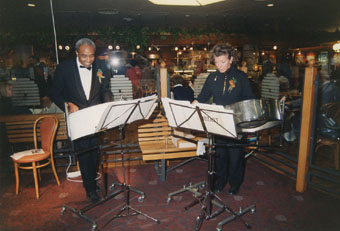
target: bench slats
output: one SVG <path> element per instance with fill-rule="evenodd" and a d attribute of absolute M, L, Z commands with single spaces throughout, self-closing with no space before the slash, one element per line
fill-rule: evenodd
<path fill-rule="evenodd" d="M 31 114 L 29 115 L 24 115 L 4 116 L 0 116 L 0 122 L 4 122 L 6 125 L 6 132 L 10 143 L 26 143 L 33 142 L 33 126 L 36 119 L 42 116 L 47 114 Z M 56 136 L 56 141 L 63 141 L 68 139 L 65 119 L 64 117 L 64 113 L 56 113 L 52 114 L 48 114 L 54 116 L 59 120 L 59 125 Z"/>
<path fill-rule="evenodd" d="M 165 160 L 174 159 L 193 157 L 197 156 L 196 151 L 196 147 L 177 148 L 172 142 L 172 128 L 170 127 L 166 118 L 160 114 L 156 115 L 153 115 L 152 119 L 149 120 L 149 123 L 138 126 L 138 140 L 139 144 L 142 154 L 142 159 L 145 161 L 157 161 L 161 160 L 162 164 L 161 173 L 159 173 L 161 181 L 165 181 L 166 167 Z"/>

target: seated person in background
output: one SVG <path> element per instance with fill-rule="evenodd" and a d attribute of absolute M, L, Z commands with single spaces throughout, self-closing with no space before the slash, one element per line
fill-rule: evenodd
<path fill-rule="evenodd" d="M 17 107 L 13 106 L 12 101 L 12 96 L 13 94 L 12 90 L 13 88 L 11 83 L 7 81 L 3 81 L 5 82 L 0 82 L 0 116 L 3 115 L 25 114 L 30 114 L 28 108 L 21 106 L 22 107 Z M 0 123 L 0 155 L 5 154 L 9 154 L 10 152 L 10 146 L 8 142 L 8 139 L 6 131 L 5 123 Z M 2 79 L 6 79 L 5 77 Z"/>
<path fill-rule="evenodd" d="M 11 112 L 13 111 L 12 100 L 12 86 L 9 82 L 5 81 L 0 83 L 0 115 L 13 114 L 15 114 Z"/>
<path fill-rule="evenodd" d="M 5 82 L 0 82 L 0 115 L 5 115 L 24 114 L 31 114 L 28 107 L 24 106 L 13 106 L 12 100 L 13 92 L 13 87 L 11 83 L 7 81 L 3 81 Z"/>
<path fill-rule="evenodd" d="M 319 80 L 321 84 L 319 91 L 321 91 L 321 97 L 319 103 L 320 106 L 324 104 L 330 103 L 333 102 L 339 102 L 340 100 L 340 88 L 336 86 L 336 85 L 334 82 L 330 81 L 330 77 L 329 73 L 325 70 L 321 70 L 320 73 L 320 80 Z"/>
<path fill-rule="evenodd" d="M 327 70 L 320 70 L 318 74 L 319 76 L 319 90 L 317 107 L 318 107 L 318 111 L 317 115 L 319 115 L 320 110 L 319 109 L 324 104 L 336 102 L 340 102 L 340 90 L 334 83 L 330 81 L 330 76 Z M 289 131 L 285 132 L 283 136 L 286 141 L 294 141 L 299 138 L 300 133 L 301 121 L 301 110 L 294 113 L 289 119 L 290 125 L 291 127 Z M 291 108 L 301 108 L 302 104 L 302 98 L 290 101 L 289 106 Z"/>
<path fill-rule="evenodd" d="M 185 87 L 184 85 L 184 81 L 183 77 L 179 76 L 180 75 L 176 75 L 171 78 L 172 87 L 171 92 L 173 96 L 172 98 L 176 100 L 181 100 L 188 101 L 192 102 L 194 99 L 194 91 L 189 87 Z"/>
<path fill-rule="evenodd" d="M 53 102 L 51 100 L 49 96 L 44 96 L 42 97 L 41 98 L 41 105 L 43 108 L 41 112 L 41 114 L 45 114 L 58 113 L 63 113 L 63 111 Z"/>

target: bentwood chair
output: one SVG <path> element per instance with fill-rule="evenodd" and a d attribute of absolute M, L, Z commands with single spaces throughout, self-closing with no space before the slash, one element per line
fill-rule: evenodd
<path fill-rule="evenodd" d="M 19 169 L 33 169 L 34 182 L 35 184 L 36 198 L 39 199 L 39 195 L 38 176 L 41 182 L 40 168 L 51 165 L 55 178 L 59 187 L 60 183 L 57 174 L 53 157 L 53 146 L 54 140 L 58 126 L 58 119 L 51 115 L 46 115 L 38 118 L 36 120 L 33 127 L 34 149 L 38 149 L 38 143 L 40 143 L 40 148 L 43 151 L 36 154 L 27 155 L 17 159 L 12 158 L 14 165 L 16 180 L 16 195 L 19 191 Z"/>
<path fill-rule="evenodd" d="M 340 141 L 327 138 L 320 135 L 317 137 L 315 151 L 316 153 L 321 146 L 327 146 L 333 148 L 334 160 L 334 165 L 336 170 L 339 170 L 340 145 Z M 328 115 L 332 116 L 339 125 L 340 123 L 340 102 L 336 102 L 332 103 L 328 103 L 321 106 L 321 107 L 327 114 Z"/>

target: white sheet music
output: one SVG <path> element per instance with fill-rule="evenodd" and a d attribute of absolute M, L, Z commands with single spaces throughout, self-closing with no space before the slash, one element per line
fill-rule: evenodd
<path fill-rule="evenodd" d="M 204 131 L 204 129 L 198 113 L 195 107 L 198 107 L 202 115 L 207 132 L 220 135 L 236 138 L 237 134 L 233 116 L 233 111 L 225 109 L 222 105 L 214 105 L 198 103 L 196 104 L 191 104 L 187 101 L 182 101 L 174 100 L 167 98 L 162 98 L 162 101 L 169 124 L 172 127 L 179 127 L 191 129 L 193 130 Z"/>
<path fill-rule="evenodd" d="M 71 140 L 74 140 L 86 136 L 94 134 L 100 131 L 116 127 L 125 123 L 131 123 L 137 120 L 148 119 L 151 115 L 157 104 L 156 102 L 157 96 L 154 95 L 138 99 L 125 101 L 118 101 L 105 103 L 93 106 L 68 114 L 67 117 L 68 133 Z"/>

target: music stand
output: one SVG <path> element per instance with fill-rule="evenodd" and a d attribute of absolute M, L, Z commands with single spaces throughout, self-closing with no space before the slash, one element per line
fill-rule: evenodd
<path fill-rule="evenodd" d="M 126 125 L 135 121 L 143 119 L 148 119 L 152 113 L 156 105 L 156 96 L 148 97 L 142 99 L 116 103 L 111 103 L 105 110 L 105 114 L 102 116 L 96 129 L 97 132 L 101 132 L 115 127 L 119 127 L 120 135 L 120 143 L 122 163 L 123 179 L 123 183 L 113 183 L 122 187 L 115 192 L 114 192 L 98 202 L 89 205 L 84 208 L 77 210 L 68 206 L 64 205 L 62 208 L 61 213 L 63 215 L 66 209 L 70 209 L 74 213 L 80 217 L 92 223 L 92 230 L 96 230 L 97 226 L 96 221 L 83 214 L 93 208 L 113 198 L 122 193 L 126 192 L 126 200 L 121 210 L 113 217 L 107 222 L 102 226 L 104 227 L 115 218 L 137 215 L 141 215 L 154 221 L 159 224 L 159 220 L 152 217 L 134 208 L 130 205 L 130 191 L 134 192 L 141 195 L 142 200 L 138 199 L 140 201 L 144 200 L 145 194 L 141 191 L 132 188 L 126 184 L 124 160 L 124 154 L 122 141 L 123 139 L 123 131 Z M 128 213 L 124 215 L 121 214 L 125 211 Z M 129 213 L 131 209 L 134 213 Z M 143 105 L 145 106 L 143 109 Z M 103 169 L 103 163 L 102 166 Z"/>
<path fill-rule="evenodd" d="M 224 109 L 222 106 L 201 104 L 192 105 L 186 102 L 182 102 L 165 98 L 162 98 L 163 105 L 169 122 L 169 125 L 175 127 L 182 127 L 194 130 L 204 131 L 208 138 L 207 152 L 208 156 L 207 187 L 206 193 L 200 193 L 190 189 L 187 191 L 194 191 L 195 200 L 185 207 L 186 211 L 197 204 L 201 204 L 201 212 L 197 217 L 195 223 L 195 230 L 200 230 L 204 220 L 209 220 L 225 212 L 232 214 L 230 218 L 219 223 L 217 229 L 220 231 L 223 225 L 235 219 L 240 219 L 247 228 L 252 228 L 240 217 L 249 211 L 254 212 L 256 207 L 253 205 L 237 213 L 224 204 L 222 200 L 213 192 L 213 184 L 215 175 L 214 166 L 215 155 L 214 146 L 214 134 L 221 135 L 237 139 L 237 135 L 232 111 Z M 215 205 L 219 208 L 213 212 L 213 205 Z"/>

